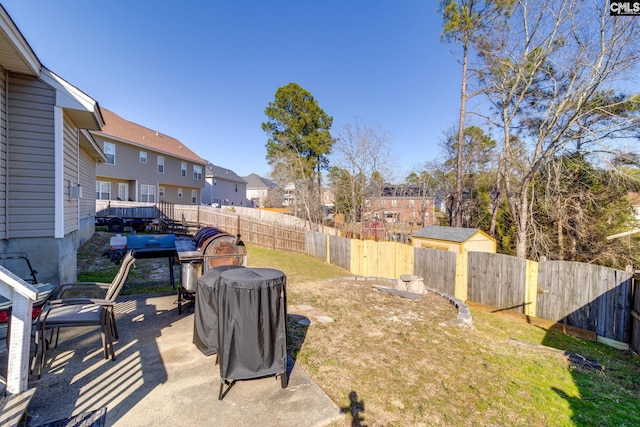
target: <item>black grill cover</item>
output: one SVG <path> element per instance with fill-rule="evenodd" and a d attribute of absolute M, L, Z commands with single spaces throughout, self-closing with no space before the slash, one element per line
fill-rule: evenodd
<path fill-rule="evenodd" d="M 283 272 L 274 269 L 256 268 L 238 268 L 227 270 L 221 273 L 214 291 L 217 297 L 218 323 L 218 357 L 221 381 L 247 379 L 286 373 L 287 360 L 286 347 L 286 278 Z"/>
<path fill-rule="evenodd" d="M 193 342 L 200 351 L 207 356 L 217 353 L 218 333 L 217 303 L 214 291 L 216 284 L 221 273 L 229 269 L 242 268 L 242 266 L 232 265 L 225 265 L 216 267 L 205 272 L 197 281 L 197 296 L 195 300 L 194 329 Z"/>

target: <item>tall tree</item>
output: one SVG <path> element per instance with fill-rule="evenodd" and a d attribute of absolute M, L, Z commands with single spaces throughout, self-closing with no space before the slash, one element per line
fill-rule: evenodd
<path fill-rule="evenodd" d="M 296 187 L 297 200 L 302 203 L 308 221 L 312 224 L 320 223 L 322 216 L 322 170 L 327 168 L 329 163 L 328 158 L 334 142 L 330 132 L 333 118 L 325 113 L 311 94 L 296 83 L 290 83 L 277 89 L 274 101 L 268 104 L 264 112 L 268 120 L 262 123 L 262 128 L 269 136 L 266 146 L 267 152 L 266 157 L 270 165 L 284 167 L 289 170 L 288 177 Z"/>
<path fill-rule="evenodd" d="M 542 0 L 534 2 L 521 0 L 516 3 L 515 12 L 508 28 L 492 33 L 479 47 L 481 55 L 486 63 L 484 82 L 489 90 L 489 98 L 495 108 L 495 121 L 500 127 L 505 176 L 504 182 L 506 195 L 516 230 L 516 255 L 523 258 L 527 256 L 528 240 L 534 179 L 540 168 L 572 142 L 593 138 L 601 145 L 611 144 L 606 133 L 593 131 L 604 122 L 588 120 L 599 114 L 607 115 L 607 126 L 610 132 L 628 128 L 630 123 L 637 122 L 637 114 L 623 114 L 616 106 L 620 101 L 610 96 L 601 95 L 619 79 L 629 77 L 637 67 L 640 57 L 636 44 L 640 37 L 638 20 L 609 16 L 607 8 L 599 4 L 577 0 Z M 512 143 L 514 134 L 525 146 L 525 151 L 519 151 Z"/>
<path fill-rule="evenodd" d="M 468 93 L 469 65 L 470 49 L 474 43 L 479 43 L 487 32 L 497 26 L 501 26 L 511 10 L 512 0 L 440 0 L 440 8 L 444 21 L 442 36 L 443 40 L 459 44 L 461 48 L 461 61 L 460 105 L 457 131 L 456 182 L 455 190 L 452 199 L 454 225 L 460 228 L 463 224 L 463 170 L 465 119 L 467 111 L 467 100 L 481 92 Z"/>

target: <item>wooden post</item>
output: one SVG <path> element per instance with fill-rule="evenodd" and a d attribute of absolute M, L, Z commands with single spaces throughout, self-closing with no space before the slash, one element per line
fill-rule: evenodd
<path fill-rule="evenodd" d="M 468 297 L 468 274 L 467 270 L 468 266 L 468 251 L 462 247 L 460 254 L 456 254 L 456 263 L 455 286 L 455 297 L 465 302 Z"/>
<path fill-rule="evenodd" d="M 0 294 L 12 301 L 11 328 L 9 340 L 9 348 L 6 391 L 13 394 L 25 392 L 27 388 L 28 377 L 32 322 L 32 306 L 38 295 L 37 289 L 20 278 L 4 267 L 0 266 Z"/>
<path fill-rule="evenodd" d="M 539 263 L 531 260 L 526 260 L 525 267 L 526 270 L 525 275 L 525 290 L 524 313 L 525 315 L 535 317 L 537 308 L 537 299 L 538 277 Z"/>
<path fill-rule="evenodd" d="M 330 264 L 331 263 L 330 248 L 330 237 L 327 233 L 326 236 L 326 262 Z"/>

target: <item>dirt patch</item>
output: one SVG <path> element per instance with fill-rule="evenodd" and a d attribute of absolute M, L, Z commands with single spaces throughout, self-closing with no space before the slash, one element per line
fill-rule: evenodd
<path fill-rule="evenodd" d="M 109 282 L 117 273 L 120 265 L 112 260 L 105 251 L 109 248 L 110 238 L 115 234 L 104 231 L 96 231 L 93 237 L 79 248 L 78 255 L 78 281 L 94 281 Z M 122 295 L 143 293 L 173 291 L 169 279 L 169 262 L 167 258 L 138 259 L 129 275 L 125 287 L 122 291 Z M 176 286 L 180 278 L 180 265 L 173 265 Z"/>

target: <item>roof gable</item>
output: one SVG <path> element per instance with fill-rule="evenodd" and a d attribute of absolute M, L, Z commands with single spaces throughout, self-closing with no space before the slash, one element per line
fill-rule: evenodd
<path fill-rule="evenodd" d="M 28 43 L 19 30 L 2 5 L 0 5 L 0 65 L 7 70 L 18 73 L 34 76 L 40 76 L 41 65 L 39 60 Z"/>
<path fill-rule="evenodd" d="M 269 189 L 277 187 L 277 185 L 265 178 L 263 178 L 258 175 L 254 173 L 242 178 L 247 182 L 247 190 L 260 190 Z"/>
<path fill-rule="evenodd" d="M 205 164 L 208 162 L 203 159 L 178 140 L 174 138 L 126 120 L 111 111 L 101 107 L 100 109 L 105 122 L 100 133 L 106 136 L 110 136 L 132 144 L 147 148 L 198 163 Z"/>

